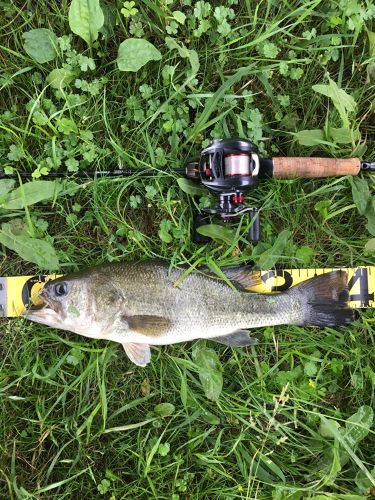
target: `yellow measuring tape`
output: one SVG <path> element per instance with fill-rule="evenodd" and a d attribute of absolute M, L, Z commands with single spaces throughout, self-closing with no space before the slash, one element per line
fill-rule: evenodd
<path fill-rule="evenodd" d="M 38 298 L 38 294 L 46 281 L 57 278 L 62 275 L 44 275 L 40 276 L 0 277 L 0 315 L 7 317 L 14 317 L 22 315 L 27 307 L 31 304 L 37 305 L 41 303 Z M 255 276 L 261 274 L 261 284 L 248 289 L 251 291 L 263 293 L 281 292 L 286 290 L 292 286 L 304 281 L 315 276 L 329 272 L 335 269 L 289 269 L 287 270 L 254 271 Z M 345 268 L 340 268 L 348 273 L 348 286 L 350 294 L 349 305 L 354 308 L 370 308 L 375 307 L 374 295 L 375 289 L 375 266 L 365 266 L 367 267 Z"/>

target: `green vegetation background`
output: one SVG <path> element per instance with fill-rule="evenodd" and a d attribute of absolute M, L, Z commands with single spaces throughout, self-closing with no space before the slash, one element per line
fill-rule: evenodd
<path fill-rule="evenodd" d="M 321 267 L 373 265 L 375 227 L 374 188 L 370 178 L 263 182 L 249 194 L 248 202 L 262 209 L 262 242 L 255 248 L 246 242 L 247 218 L 231 228 L 211 227 L 213 242 L 197 247 L 190 236 L 195 209 L 214 202 L 209 192 L 178 184 L 176 174 L 166 173 L 169 167 L 181 167 L 213 138 L 238 136 L 253 138 L 262 155 L 318 155 L 374 159 L 375 6 L 369 1 L 237 1 L 207 2 L 194 0 L 121 2 L 86 0 L 39 2 L 7 0 L 0 2 L 0 166 L 8 173 L 26 171 L 33 173 L 33 184 L 0 181 L 1 276 L 56 271 L 66 272 L 107 261 L 162 257 L 177 265 L 209 264 L 212 268 L 253 259 L 261 266 Z M 144 369 L 131 365 L 119 345 L 97 342 L 18 320 L 1 320 L 0 398 L 0 498 L 89 498 L 230 499 L 234 498 L 291 499 L 365 499 L 375 494 L 373 408 L 374 402 L 374 314 L 367 310 L 348 328 L 322 330 L 289 326 L 256 330 L 260 342 L 255 348 L 233 349 L 207 342 L 163 347 L 154 352 L 151 365 Z M 156 176 L 60 182 L 42 180 L 49 171 L 119 168 L 155 169 Z"/>

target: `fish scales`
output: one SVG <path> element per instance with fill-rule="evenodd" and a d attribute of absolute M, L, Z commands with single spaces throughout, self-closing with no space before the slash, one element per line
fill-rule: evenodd
<path fill-rule="evenodd" d="M 170 273 L 168 267 L 160 265 L 148 266 L 133 265 L 127 268 L 116 266 L 108 266 L 106 273 L 107 277 L 111 276 L 111 281 L 118 289 L 126 290 L 124 297 L 126 310 L 130 316 L 143 314 L 147 314 L 165 317 L 171 320 L 171 328 L 163 336 L 159 335 L 155 342 L 162 344 L 171 342 L 171 337 L 178 336 L 173 342 L 178 342 L 191 339 L 191 330 L 200 332 L 203 339 L 218 335 L 222 332 L 230 333 L 237 329 L 291 323 L 297 322 L 301 314 L 298 298 L 294 302 L 291 296 L 282 295 L 250 294 L 231 289 L 228 285 L 202 273 L 189 274 L 179 285 L 173 286 L 183 272 L 174 269 Z"/>

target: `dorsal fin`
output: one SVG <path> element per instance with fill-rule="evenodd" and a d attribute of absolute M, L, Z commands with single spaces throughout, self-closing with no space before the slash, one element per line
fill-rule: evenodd
<path fill-rule="evenodd" d="M 255 270 L 253 265 L 248 264 L 246 265 L 239 265 L 223 267 L 221 270 L 225 275 L 239 290 L 244 291 L 248 291 L 249 288 L 261 284 L 261 277 L 260 272 Z"/>

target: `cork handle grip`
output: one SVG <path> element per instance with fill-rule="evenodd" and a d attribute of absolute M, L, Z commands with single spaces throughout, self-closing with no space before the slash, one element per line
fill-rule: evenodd
<path fill-rule="evenodd" d="M 322 158 L 288 157 L 277 157 L 273 159 L 273 177 L 283 179 L 299 177 L 306 178 L 329 177 L 334 176 L 357 175 L 360 170 L 360 160 L 357 158 L 344 159 L 326 158 Z"/>

